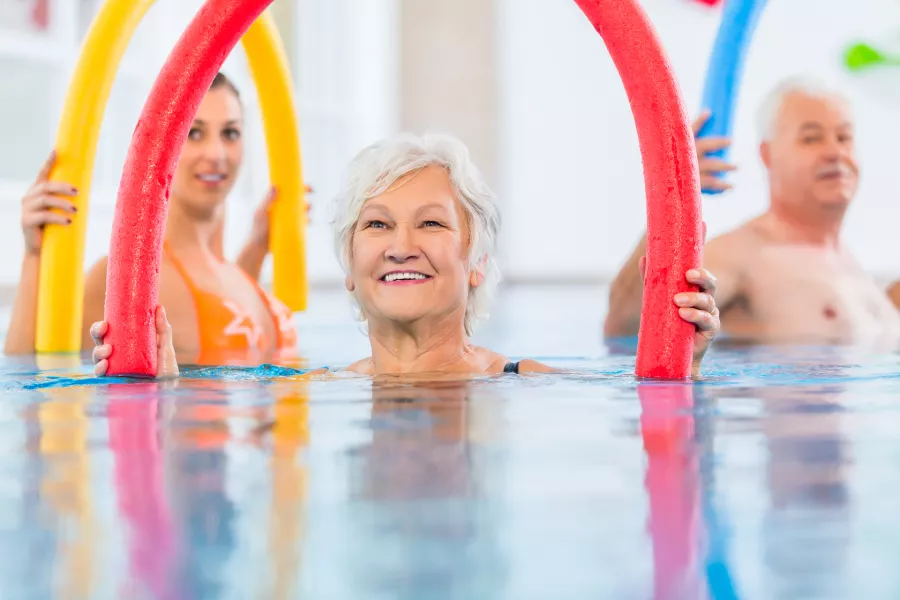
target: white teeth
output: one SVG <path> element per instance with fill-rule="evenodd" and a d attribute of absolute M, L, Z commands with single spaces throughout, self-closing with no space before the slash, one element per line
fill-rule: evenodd
<path fill-rule="evenodd" d="M 198 176 L 200 180 L 207 182 L 218 182 L 224 180 L 225 176 L 221 174 L 217 174 L 207 175 L 203 174 Z"/>
<path fill-rule="evenodd" d="M 420 280 L 427 279 L 427 276 L 420 273 L 414 272 L 393 272 L 395 273 L 390 273 L 384 276 L 384 281 L 389 282 L 400 280 Z"/>

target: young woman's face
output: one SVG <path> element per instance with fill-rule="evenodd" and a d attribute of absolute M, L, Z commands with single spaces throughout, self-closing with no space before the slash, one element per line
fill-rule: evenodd
<path fill-rule="evenodd" d="M 201 216 L 212 213 L 222 205 L 230 192 L 239 173 L 243 158 L 242 122 L 243 112 L 238 98 L 231 90 L 223 86 L 209 91 L 202 102 L 194 120 L 187 140 L 184 144 L 172 183 L 172 199 Z"/>

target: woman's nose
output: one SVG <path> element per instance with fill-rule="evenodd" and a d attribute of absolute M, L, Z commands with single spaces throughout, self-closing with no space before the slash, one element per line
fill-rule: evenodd
<path fill-rule="evenodd" d="M 395 227 L 392 242 L 388 248 L 386 254 L 387 259 L 396 263 L 403 263 L 414 259 L 419 256 L 419 250 L 414 238 L 415 234 L 405 225 L 399 224 Z"/>
<path fill-rule="evenodd" d="M 213 139 L 206 142 L 203 147 L 203 155 L 207 160 L 218 163 L 224 161 L 226 157 L 225 145 L 219 140 Z"/>

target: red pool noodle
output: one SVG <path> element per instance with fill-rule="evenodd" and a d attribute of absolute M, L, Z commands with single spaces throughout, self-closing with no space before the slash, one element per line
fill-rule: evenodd
<path fill-rule="evenodd" d="M 619 73 L 626 91 L 637 128 L 643 165 L 647 210 L 647 265 L 637 354 L 636 373 L 637 377 L 660 379 L 682 379 L 690 376 L 693 347 L 694 326 L 682 320 L 673 301 L 674 294 L 697 289 L 685 281 L 685 271 L 701 265 L 702 235 L 699 172 L 691 124 L 670 65 L 649 19 L 637 0 L 575 0 L 602 37 Z"/>
<path fill-rule="evenodd" d="M 127 156 L 116 202 L 108 264 L 105 318 L 109 327 L 105 341 L 112 346 L 107 375 L 155 376 L 157 368 L 156 338 L 154 313 L 158 300 L 158 283 L 164 231 L 172 176 L 183 144 L 186 140 L 195 114 L 217 72 L 241 37 L 273 0 L 207 0 L 176 44 L 157 78 L 138 121 Z"/>

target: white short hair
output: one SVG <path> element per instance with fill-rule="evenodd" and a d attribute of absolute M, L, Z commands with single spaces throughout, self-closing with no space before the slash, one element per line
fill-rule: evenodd
<path fill-rule="evenodd" d="M 501 277 L 494 256 L 500 225 L 500 215 L 495 194 L 489 187 L 472 161 L 465 145 L 454 137 L 444 134 L 426 134 L 422 136 L 402 134 L 392 138 L 375 143 L 362 150 L 350 163 L 342 192 L 335 199 L 333 225 L 335 250 L 345 273 L 350 274 L 352 239 L 361 212 L 366 201 L 384 192 L 396 181 L 406 175 L 430 166 L 438 166 L 447 170 L 456 197 L 464 209 L 468 220 L 470 235 L 468 248 L 470 268 L 481 267 L 485 280 L 478 286 L 470 288 L 465 315 L 465 330 L 470 336 L 477 321 L 487 316 L 487 307 Z M 366 319 L 355 295 L 350 294 L 361 321 Z"/>
<path fill-rule="evenodd" d="M 800 94 L 817 98 L 828 98 L 840 100 L 849 106 L 849 100 L 839 90 L 836 85 L 824 79 L 806 76 L 795 76 L 784 79 L 771 89 L 760 104 L 757 113 L 757 125 L 761 141 L 770 141 L 777 131 L 783 106 L 788 97 L 795 94 Z"/>

